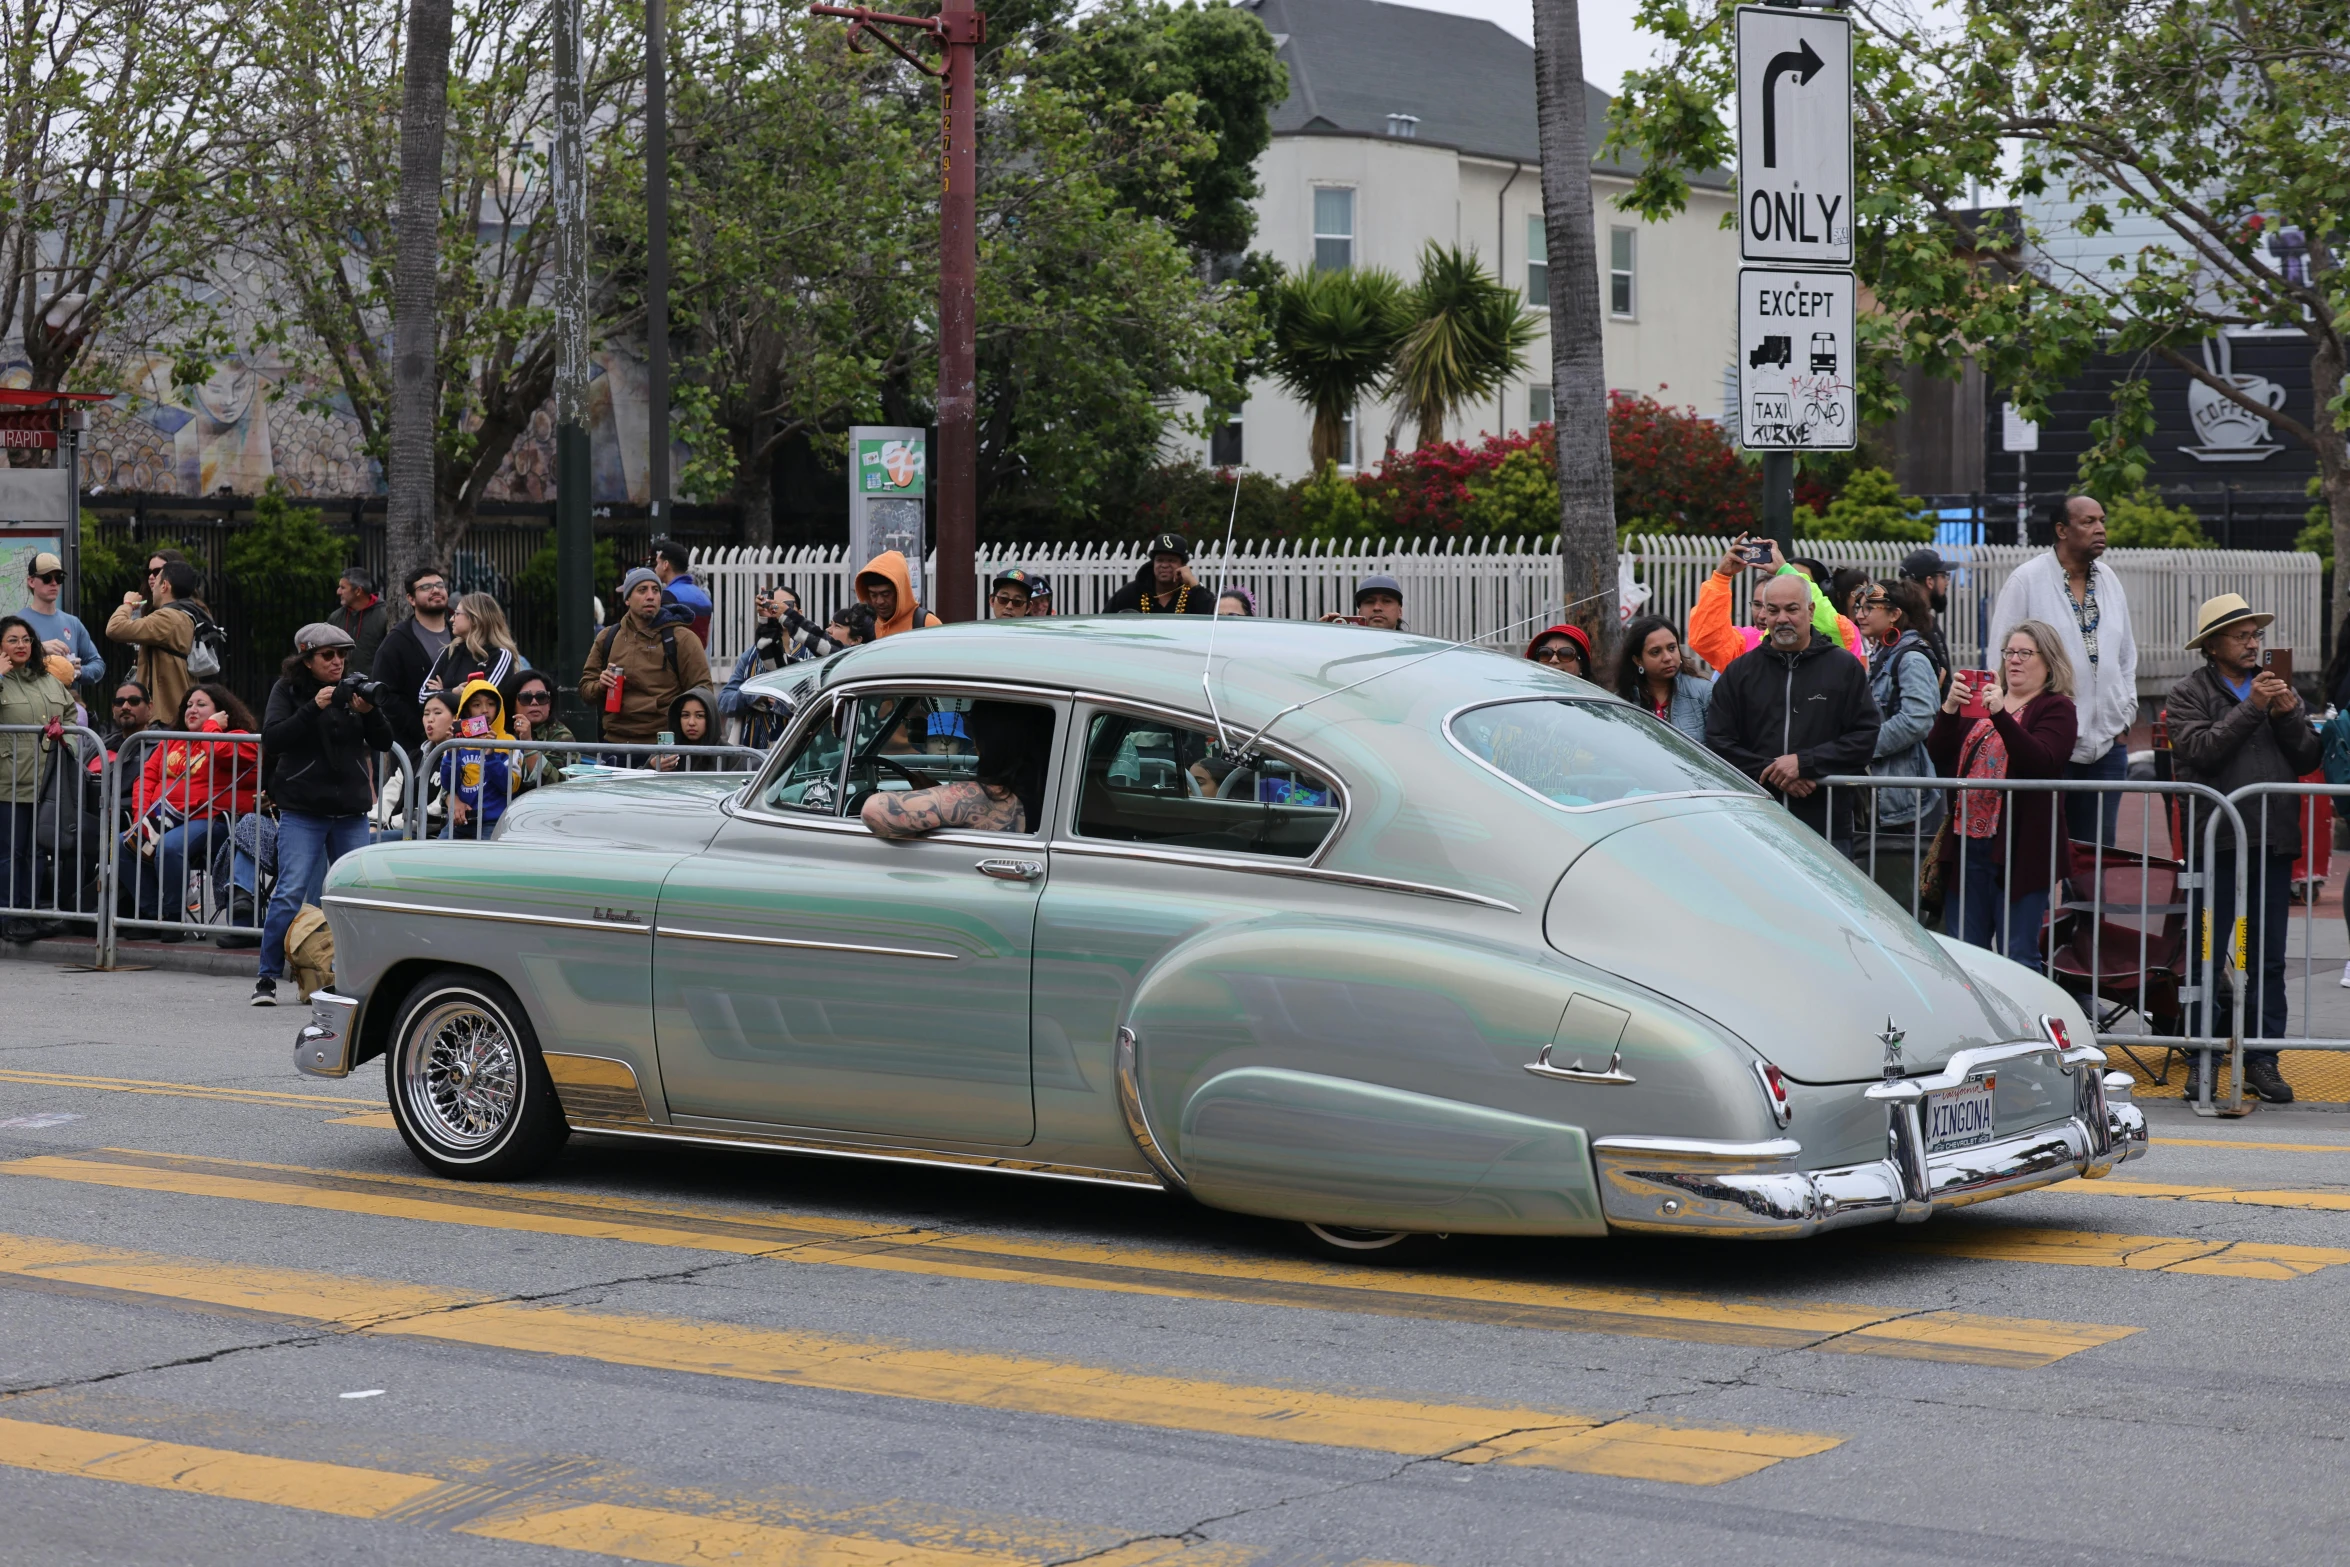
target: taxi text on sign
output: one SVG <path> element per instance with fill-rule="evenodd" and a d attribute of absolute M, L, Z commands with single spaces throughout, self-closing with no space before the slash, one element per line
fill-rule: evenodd
<path fill-rule="evenodd" d="M 1741 256 L 1745 261 L 1848 266 L 1853 260 L 1852 22 L 1841 13 L 1745 6 L 1736 11 Z"/>
<path fill-rule="evenodd" d="M 1739 273 L 1740 421 L 1743 445 L 1750 450 L 1849 450 L 1857 444 L 1856 355 L 1853 276 L 1850 272 L 1742 268 Z"/>

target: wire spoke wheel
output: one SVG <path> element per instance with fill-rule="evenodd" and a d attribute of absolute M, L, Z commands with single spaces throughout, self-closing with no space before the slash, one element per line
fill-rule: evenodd
<path fill-rule="evenodd" d="M 1348 1252 L 1373 1252 L 1386 1251 L 1403 1245 L 1414 1237 L 1412 1232 L 1373 1230 L 1308 1222 L 1303 1226 L 1315 1239 L 1336 1250 Z"/>
<path fill-rule="evenodd" d="M 453 998 L 438 1004 L 412 1025 L 403 1070 L 403 1096 L 414 1119 L 453 1151 L 470 1151 L 488 1145 L 506 1132 L 520 1102 L 524 1064 L 520 1047 L 502 1018 L 471 999 Z"/>

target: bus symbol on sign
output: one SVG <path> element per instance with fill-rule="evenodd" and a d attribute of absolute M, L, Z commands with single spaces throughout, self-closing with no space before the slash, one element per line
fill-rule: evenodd
<path fill-rule="evenodd" d="M 1810 369 L 1817 373 L 1834 374 L 1838 366 L 1837 344 L 1835 334 L 1821 332 L 1812 334 L 1810 340 Z"/>
<path fill-rule="evenodd" d="M 1758 425 L 1785 424 L 1790 418 L 1790 398 L 1785 394 L 1757 394 L 1752 399 L 1752 419 Z"/>

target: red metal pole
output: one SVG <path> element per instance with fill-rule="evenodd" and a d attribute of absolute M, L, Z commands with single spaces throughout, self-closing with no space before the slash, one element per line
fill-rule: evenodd
<path fill-rule="evenodd" d="M 933 606 L 943 621 L 977 619 L 976 549 L 975 240 L 975 55 L 985 24 L 969 0 L 944 0 L 939 22 L 945 53 L 945 151 L 941 207 L 940 365 L 938 407 L 936 583 L 932 587 Z"/>

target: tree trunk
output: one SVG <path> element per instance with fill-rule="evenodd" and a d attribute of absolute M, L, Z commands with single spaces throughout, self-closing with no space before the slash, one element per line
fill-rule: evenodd
<path fill-rule="evenodd" d="M 452 0 L 410 0 L 400 131 L 400 189 L 393 288 L 393 355 L 387 487 L 387 553 L 391 577 L 395 584 L 419 567 L 447 568 L 436 535 L 438 221 L 440 214 Z"/>
<path fill-rule="evenodd" d="M 1567 620 L 1588 631 L 1603 663 L 1615 639 L 1617 554 L 1587 114 L 1577 0 L 1533 0 L 1542 188 L 1551 285 L 1550 328 L 1562 558 Z"/>
<path fill-rule="evenodd" d="M 2344 437 L 2331 408 L 2341 393 L 2347 368 L 2336 339 L 2329 334 L 2318 338 L 2312 358 L 2314 448 L 2320 477 L 2320 490 L 2330 517 L 2334 546 L 2334 568 L 2329 621 L 2337 637 L 2345 615 L 2350 613 L 2350 453 L 2345 450 Z"/>
<path fill-rule="evenodd" d="M 1338 461 L 1343 438 L 1344 424 L 1342 416 L 1317 408 L 1314 414 L 1309 441 L 1309 461 L 1314 473 L 1319 475 L 1325 467 Z"/>
<path fill-rule="evenodd" d="M 763 548 L 774 544 L 774 512 L 773 473 L 777 456 L 771 445 L 776 420 L 765 415 L 754 415 L 748 425 L 731 428 L 728 433 L 735 450 L 736 462 L 730 498 L 739 507 L 741 545 Z"/>

